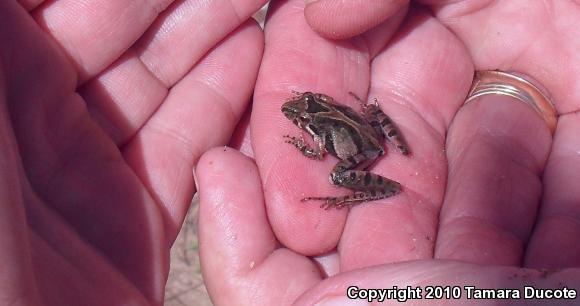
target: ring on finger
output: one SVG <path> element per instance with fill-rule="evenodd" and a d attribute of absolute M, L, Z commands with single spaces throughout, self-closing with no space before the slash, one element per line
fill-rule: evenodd
<path fill-rule="evenodd" d="M 528 80 L 530 77 L 525 77 L 521 74 L 512 72 L 496 71 L 477 71 L 475 75 L 471 88 L 464 104 L 471 102 L 479 97 L 486 95 L 493 94 L 509 96 L 530 106 L 543 118 L 552 134 L 555 130 L 557 118 L 557 113 L 549 95 L 545 89 L 543 90 L 537 85 Z"/>

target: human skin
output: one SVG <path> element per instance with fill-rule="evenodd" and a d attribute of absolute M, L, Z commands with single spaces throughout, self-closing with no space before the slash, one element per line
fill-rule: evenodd
<path fill-rule="evenodd" d="M 398 1 L 376 1 L 374 11 L 362 6 L 363 1 L 317 1 L 305 7 L 303 1 L 276 2 L 271 6 L 265 30 L 266 47 L 255 91 L 251 126 L 253 157 L 248 158 L 231 149 L 216 148 L 203 155 L 196 170 L 201 198 L 199 233 L 204 278 L 215 305 L 227 305 L 235 300 L 238 305 L 310 305 L 318 302 L 339 305 L 362 302 L 343 299 L 348 286 L 380 288 L 438 285 L 471 285 L 481 288 L 521 288 L 525 285 L 549 288 L 580 288 L 580 245 L 576 242 L 580 232 L 580 192 L 576 185 L 580 168 L 580 140 L 576 135 L 580 125 L 576 112 L 580 106 L 580 40 L 580 5 L 573 1 L 431 1 L 424 6 Z M 283 141 L 282 135 L 300 133 L 297 127 L 283 117 L 279 107 L 291 94 L 291 90 L 322 92 L 349 106 L 357 107 L 347 92 L 378 99 L 382 109 L 398 124 L 414 153 L 409 159 L 392 150 L 373 167 L 374 172 L 401 182 L 405 190 L 398 196 L 342 210 L 322 210 L 316 202 L 300 203 L 302 196 L 333 195 L 343 191 L 328 184 L 328 173 L 337 160 L 329 156 L 322 162 L 309 160 Z M 463 106 L 475 70 L 514 70 L 530 76 L 550 93 L 560 118 L 553 136 L 545 123 L 529 106 L 510 98 L 490 95 Z M 575 300 L 546 300 L 542 303 L 573 304 Z M 529 301 L 499 300 L 497 304 L 523 304 Z M 419 303 L 452 303 L 456 301 L 415 301 Z M 472 304 L 490 304 L 488 300 L 471 300 Z M 346 38 L 340 42 L 319 37 Z"/>
<path fill-rule="evenodd" d="M 0 1 L 0 246 L 0 305 L 161 305 L 168 271 L 169 249 L 179 230 L 195 189 L 192 167 L 208 148 L 227 144 L 251 97 L 263 49 L 263 35 L 257 23 L 248 20 L 266 1 L 127 1 L 107 0 L 85 1 Z"/>

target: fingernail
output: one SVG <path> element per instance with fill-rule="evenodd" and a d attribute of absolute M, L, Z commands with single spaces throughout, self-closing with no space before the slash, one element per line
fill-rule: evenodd
<path fill-rule="evenodd" d="M 336 296 L 334 297 L 329 297 L 322 300 L 316 304 L 314 305 L 319 306 L 367 306 L 372 305 L 365 300 L 357 299 L 350 299 L 344 296 Z"/>

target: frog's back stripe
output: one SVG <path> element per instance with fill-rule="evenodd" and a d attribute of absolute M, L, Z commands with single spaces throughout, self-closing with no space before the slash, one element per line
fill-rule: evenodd
<path fill-rule="evenodd" d="M 316 101 L 310 100 L 309 100 L 307 104 L 306 112 L 313 114 L 315 113 L 319 113 L 328 112 L 330 111 L 327 107 Z"/>
<path fill-rule="evenodd" d="M 352 140 L 360 149 L 363 145 L 363 141 L 360 137 L 361 133 L 367 136 L 373 136 L 371 137 L 365 137 L 372 141 L 374 146 L 379 147 L 383 146 L 379 143 L 375 143 L 374 139 L 382 140 L 382 132 L 378 132 L 360 115 L 348 107 L 340 105 L 334 105 L 339 112 L 327 113 L 319 113 L 317 117 L 317 122 L 319 126 L 342 126 L 349 129 L 348 134 L 354 136 Z M 360 130 L 356 128 L 358 126 Z"/>
<path fill-rule="evenodd" d="M 345 116 L 343 117 L 345 117 L 351 121 L 352 121 L 359 125 L 364 126 L 368 124 L 368 123 L 364 118 L 349 107 L 347 106 L 335 104 L 335 108 L 341 112 L 339 113 Z"/>

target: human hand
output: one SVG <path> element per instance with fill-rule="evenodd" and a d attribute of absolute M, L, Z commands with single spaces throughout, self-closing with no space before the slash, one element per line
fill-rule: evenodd
<path fill-rule="evenodd" d="M 250 98 L 261 57 L 263 36 L 255 22 L 243 22 L 266 1 L 178 1 L 48 1 L 35 8 L 39 1 L 0 1 L 0 85 L 2 108 L 0 112 L 1 176 L 0 252 L 2 284 L 0 291 L 0 305 L 161 305 L 168 271 L 168 251 L 180 227 L 195 188 L 191 168 L 206 148 L 227 143 Z"/>
<path fill-rule="evenodd" d="M 216 149 L 203 156 L 198 166 L 201 202 L 200 215 L 200 248 L 206 284 L 217 306 L 229 303 L 268 305 L 308 305 L 321 301 L 345 303 L 346 287 L 375 288 L 447 285 L 456 286 L 471 285 L 480 288 L 521 288 L 526 285 L 544 288 L 579 288 L 580 274 L 575 268 L 580 260 L 580 249 L 575 241 L 579 231 L 576 214 L 579 195 L 572 185 L 580 164 L 576 155 L 580 141 L 575 140 L 578 74 L 580 62 L 577 43 L 569 37 L 577 37 L 578 4 L 557 2 L 548 7 L 528 2 L 483 5 L 477 2 L 441 3 L 431 7 L 437 17 L 415 5 L 399 29 L 407 7 L 398 7 L 386 22 L 368 32 L 345 41 L 331 41 L 318 37 L 306 24 L 301 0 L 273 4 L 265 32 L 266 48 L 256 88 L 252 118 L 252 141 L 256 163 L 229 150 Z M 346 209 L 325 211 L 312 202 L 300 203 L 302 196 L 333 195 L 338 191 L 328 183 L 328 174 L 336 160 L 330 157 L 321 162 L 307 160 L 291 146 L 284 145 L 282 135 L 299 130 L 280 113 L 280 106 L 293 90 L 323 92 L 348 105 L 356 105 L 347 92 L 378 99 L 382 109 L 398 123 L 414 154 L 410 159 L 392 151 L 373 167 L 373 171 L 402 183 L 404 190 L 399 196 Z M 515 70 L 533 77 L 551 93 L 560 117 L 553 141 L 547 125 L 529 106 L 507 97 L 487 96 L 463 106 L 475 70 Z M 333 277 L 325 279 L 320 270 Z M 575 300 L 552 301 L 561 304 Z M 359 16 L 353 9 L 353 21 Z"/>

